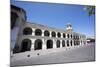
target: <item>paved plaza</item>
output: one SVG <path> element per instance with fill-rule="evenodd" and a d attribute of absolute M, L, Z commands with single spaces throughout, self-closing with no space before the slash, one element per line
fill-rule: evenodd
<path fill-rule="evenodd" d="M 54 53 L 52 53 L 44 55 L 40 55 L 36 57 L 31 57 L 18 60 L 17 59 L 15 60 L 14 61 L 12 56 L 11 61 L 11 65 L 31 65 L 44 64 L 59 63 L 64 63 L 75 62 L 90 61 L 94 61 L 95 59 L 95 45 L 96 44 L 92 43 L 90 44 L 89 44 L 85 46 L 80 47 L 73 49 L 68 50 L 66 49 L 65 51 Z"/>

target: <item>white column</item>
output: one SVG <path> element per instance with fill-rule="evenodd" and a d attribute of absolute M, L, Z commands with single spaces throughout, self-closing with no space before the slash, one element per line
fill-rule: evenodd
<path fill-rule="evenodd" d="M 56 33 L 56 38 L 58 38 L 57 33 L 58 32 L 54 32 Z"/>
<path fill-rule="evenodd" d="M 53 39 L 53 48 L 56 48 L 56 40 Z"/>
<path fill-rule="evenodd" d="M 44 30 L 42 30 L 42 38 L 44 35 Z"/>
<path fill-rule="evenodd" d="M 50 33 L 50 37 L 52 37 L 51 33 L 53 32 L 49 31 Z"/>
<path fill-rule="evenodd" d="M 65 40 L 65 47 L 67 47 L 67 40 Z"/>
<path fill-rule="evenodd" d="M 62 40 L 60 40 L 60 46 L 62 49 Z"/>
<path fill-rule="evenodd" d="M 35 30 L 36 29 L 32 28 L 32 36 L 35 36 Z"/>
<path fill-rule="evenodd" d="M 48 40 L 42 39 L 43 43 L 42 46 L 42 50 L 46 50 L 46 41 Z"/>
<path fill-rule="evenodd" d="M 72 45 L 74 48 L 74 40 L 72 40 Z"/>
<path fill-rule="evenodd" d="M 81 44 L 81 39 L 80 41 L 80 46 Z"/>
<path fill-rule="evenodd" d="M 61 38 L 63 38 L 63 33 L 61 33 Z"/>
<path fill-rule="evenodd" d="M 36 39 L 31 39 L 32 43 L 31 48 L 31 50 L 34 50 L 35 40 Z"/>
<path fill-rule="evenodd" d="M 86 45 L 87 45 L 87 41 L 85 40 Z"/>
<path fill-rule="evenodd" d="M 82 46 L 83 44 L 83 39 L 82 41 Z"/>
<path fill-rule="evenodd" d="M 70 40 L 69 41 L 69 47 L 71 47 Z"/>
<path fill-rule="evenodd" d="M 66 38 L 68 38 L 67 35 L 66 33 Z"/>

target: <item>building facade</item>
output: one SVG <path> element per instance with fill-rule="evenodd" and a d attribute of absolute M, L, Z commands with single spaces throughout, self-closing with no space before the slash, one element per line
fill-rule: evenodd
<path fill-rule="evenodd" d="M 66 29 L 67 30 L 62 30 L 54 28 L 39 24 L 35 23 L 31 23 L 26 21 L 26 14 L 24 10 L 18 7 L 14 6 L 11 5 L 11 24 L 13 24 L 12 23 L 18 24 L 14 26 L 16 27 L 17 26 L 18 30 L 17 30 L 17 34 L 11 37 L 11 44 L 16 45 L 13 48 L 13 53 L 17 53 L 29 51 L 34 51 L 32 52 L 39 51 L 48 51 L 49 49 L 49 52 L 60 51 L 64 49 L 70 48 L 73 47 L 81 46 L 86 45 L 86 36 L 83 34 L 78 33 L 74 32 L 71 24 L 67 24 Z M 18 15 L 17 18 L 19 20 L 13 21 L 15 19 L 16 15 Z M 11 27 L 11 33 L 13 30 Z M 11 35 L 16 33 L 16 32 L 12 33 Z M 12 25 L 13 27 L 14 24 Z M 13 19 L 12 17 L 13 15 Z M 15 36 L 17 37 L 14 37 Z"/>

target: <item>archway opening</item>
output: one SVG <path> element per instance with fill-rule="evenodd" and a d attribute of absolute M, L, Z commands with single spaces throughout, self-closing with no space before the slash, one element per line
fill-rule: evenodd
<path fill-rule="evenodd" d="M 51 40 L 47 40 L 47 49 L 49 49 L 53 48 L 53 41 Z"/>
<path fill-rule="evenodd" d="M 71 33 L 71 39 L 73 37 Z"/>
<path fill-rule="evenodd" d="M 56 33 L 54 31 L 51 33 L 52 37 L 56 37 Z"/>
<path fill-rule="evenodd" d="M 32 29 L 30 27 L 26 27 L 25 29 L 24 27 L 23 34 L 26 35 L 32 35 Z"/>
<path fill-rule="evenodd" d="M 40 29 L 36 29 L 35 32 L 36 37 L 37 36 L 41 36 L 42 35 L 42 31 Z"/>
<path fill-rule="evenodd" d="M 61 37 L 61 35 L 58 31 L 57 36 L 60 37 Z"/>
<path fill-rule="evenodd" d="M 76 46 L 76 41 L 74 39 L 74 46 Z"/>
<path fill-rule="evenodd" d="M 58 49 L 59 47 L 60 49 L 60 40 L 57 40 L 56 44 Z"/>
<path fill-rule="evenodd" d="M 63 38 L 66 38 L 66 36 L 64 32 L 63 34 Z"/>
<path fill-rule="evenodd" d="M 67 39 L 67 45 L 69 48 L 69 41 Z"/>
<path fill-rule="evenodd" d="M 49 31 L 45 30 L 47 31 L 44 31 L 44 36 L 49 36 L 50 35 Z"/>
<path fill-rule="evenodd" d="M 68 39 L 70 37 L 68 33 L 67 35 Z"/>
<path fill-rule="evenodd" d="M 31 49 L 31 40 L 29 39 L 24 39 L 21 44 L 21 52 L 30 51 Z"/>
<path fill-rule="evenodd" d="M 70 42 L 70 43 L 72 47 L 72 39 Z"/>
<path fill-rule="evenodd" d="M 62 47 L 65 47 L 65 42 L 66 41 L 62 40 Z"/>
<path fill-rule="evenodd" d="M 34 50 L 38 50 L 42 49 L 42 40 L 40 39 L 36 39 L 38 40 L 35 40 Z"/>

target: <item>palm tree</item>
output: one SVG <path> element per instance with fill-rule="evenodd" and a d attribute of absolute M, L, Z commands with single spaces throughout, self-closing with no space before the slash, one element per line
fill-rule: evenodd
<path fill-rule="evenodd" d="M 95 15 L 95 6 L 85 6 L 84 10 L 86 10 L 87 11 L 89 16 L 94 15 Z"/>

